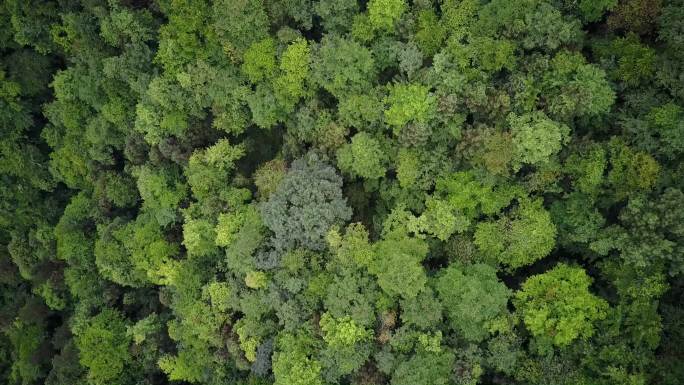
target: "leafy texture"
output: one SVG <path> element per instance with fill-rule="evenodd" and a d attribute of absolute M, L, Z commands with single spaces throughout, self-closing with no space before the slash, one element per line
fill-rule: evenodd
<path fill-rule="evenodd" d="M 350 219 L 351 211 L 347 206 L 341 190 L 342 180 L 333 168 L 320 160 L 315 154 L 309 154 L 304 157 L 293 162 L 290 169 L 268 201 L 262 205 L 261 210 L 265 225 L 274 233 L 277 246 L 283 248 L 290 248 L 299 246 L 319 250 L 325 247 L 324 237 L 332 226 Z"/>
<path fill-rule="evenodd" d="M 682 385 L 684 362 L 684 13 L 682 0 L 0 0 L 0 385 L 478 385 Z"/>
<path fill-rule="evenodd" d="M 577 338 L 587 338 L 592 336 L 595 331 L 594 323 L 606 317 L 607 303 L 589 292 L 590 278 L 583 269 L 560 264 L 545 273 L 531 277 L 523 283 L 521 290 L 516 293 L 514 303 L 526 326 L 534 336 L 542 341 L 549 342 L 559 346 L 567 345 Z"/>

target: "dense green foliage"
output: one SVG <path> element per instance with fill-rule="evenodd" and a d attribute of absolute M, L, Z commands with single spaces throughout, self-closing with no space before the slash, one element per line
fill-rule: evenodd
<path fill-rule="evenodd" d="M 684 0 L 0 0 L 0 383 L 11 385 L 160 385 L 164 384 L 307 385 L 684 385 Z"/>

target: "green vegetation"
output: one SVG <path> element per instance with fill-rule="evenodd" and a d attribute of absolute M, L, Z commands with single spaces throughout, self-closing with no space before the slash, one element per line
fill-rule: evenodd
<path fill-rule="evenodd" d="M 684 379 L 684 0 L 0 0 L 0 383 L 11 385 L 494 385 L 682 385 Z"/>

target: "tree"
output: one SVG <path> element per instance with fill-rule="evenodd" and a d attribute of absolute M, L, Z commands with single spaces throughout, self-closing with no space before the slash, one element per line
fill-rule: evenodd
<path fill-rule="evenodd" d="M 611 88 L 607 81 L 605 72 L 594 65 L 588 64 L 582 56 L 575 53 L 561 51 L 550 61 L 551 68 L 544 76 L 542 80 L 542 91 L 544 98 L 548 103 L 547 111 L 550 116 L 565 119 L 574 116 L 594 116 L 607 113 L 615 101 L 615 93 Z"/>
<path fill-rule="evenodd" d="M 321 161 L 315 153 L 309 153 L 302 158 L 295 160 L 292 164 L 290 169 L 277 189 L 271 196 L 269 200 L 261 205 L 261 214 L 265 225 L 274 233 L 277 247 L 283 249 L 287 249 L 300 246 L 316 250 L 325 249 L 325 242 L 324 238 L 330 228 L 334 225 L 339 225 L 351 218 L 351 211 L 347 206 L 341 190 L 342 180 L 332 167 Z"/>
<path fill-rule="evenodd" d="M 651 31 L 655 26 L 657 17 L 661 10 L 661 2 L 652 0 L 631 0 L 618 4 L 608 18 L 608 26 L 613 29 L 622 30 L 627 30 L 641 34 L 645 34 Z"/>
<path fill-rule="evenodd" d="M 8 379 L 14 381 L 15 383 L 28 384 L 34 383 L 45 375 L 45 366 L 41 363 L 40 356 L 40 351 L 43 347 L 46 337 L 44 326 L 39 322 L 27 322 L 17 319 L 8 326 L 6 332 L 10 342 L 13 348 L 12 351 L 10 374 Z"/>
<path fill-rule="evenodd" d="M 276 63 L 276 50 L 275 41 L 271 38 L 266 38 L 262 40 L 254 43 L 244 52 L 244 61 L 241 67 L 242 72 L 248 77 L 251 82 L 256 84 L 263 80 L 269 80 L 275 75 L 277 66 Z"/>
<path fill-rule="evenodd" d="M 277 341 L 278 350 L 274 353 L 273 360 L 273 371 L 275 379 L 274 385 L 322 385 L 323 381 L 321 377 L 321 364 L 316 360 L 309 357 L 309 348 L 313 342 L 309 336 L 301 335 L 284 334 L 280 336 Z"/>
<path fill-rule="evenodd" d="M 280 59 L 280 65 L 281 75 L 274 79 L 274 85 L 275 95 L 278 101 L 286 111 L 292 111 L 297 102 L 305 93 L 305 81 L 308 76 L 310 64 L 310 49 L 306 39 L 298 39 L 287 46 Z"/>
<path fill-rule="evenodd" d="M 150 283 L 159 284 L 167 282 L 168 276 L 173 268 L 174 258 L 179 252 L 177 245 L 166 240 L 164 234 L 157 221 L 150 215 L 139 215 L 135 220 L 124 225 L 121 220 L 116 220 L 107 226 L 100 227 L 100 236 L 95 244 L 95 262 L 101 274 L 119 284 L 137 287 L 145 286 Z"/>
<path fill-rule="evenodd" d="M 541 164 L 549 161 L 550 157 L 560 152 L 569 135 L 569 128 L 563 124 L 557 123 L 551 120 L 542 113 L 538 112 L 518 116 L 513 114 L 508 117 L 513 144 L 515 148 L 514 158 L 515 164 L 514 169 L 519 169 L 522 164 Z"/>
<path fill-rule="evenodd" d="M 371 340 L 372 335 L 370 331 L 358 326 L 349 316 L 341 319 L 335 319 L 329 313 L 324 313 L 321 317 L 320 326 L 323 333 L 323 338 L 328 346 L 322 350 L 323 362 L 328 364 L 328 371 L 332 372 L 327 377 L 335 378 L 339 376 L 349 374 L 360 368 L 370 354 L 370 346 L 366 343 Z"/>
<path fill-rule="evenodd" d="M 437 352 L 418 352 L 407 360 L 400 363 L 394 372 L 390 383 L 393 385 L 407 385 L 411 384 L 420 385 L 443 385 L 448 384 L 451 374 L 454 357 L 453 353 L 446 351 L 441 351 Z"/>
<path fill-rule="evenodd" d="M 0 0 L 0 384 L 25 385 L 163 384 L 168 383 L 259 385 L 329 384 L 456 385 L 519 383 L 534 385 L 672 385 L 681 383 L 684 246 L 684 0 L 86 0 Z"/>
<path fill-rule="evenodd" d="M 285 175 L 287 166 L 284 160 L 280 159 L 275 159 L 261 165 L 253 174 L 254 183 L 258 191 L 258 197 L 263 200 L 268 199 L 271 194 L 275 191 Z"/>
<path fill-rule="evenodd" d="M 614 139 L 609 144 L 611 170 L 608 175 L 608 182 L 613 186 L 615 193 L 615 199 L 621 200 L 636 192 L 649 191 L 656 183 L 660 170 L 660 166 L 656 160 L 646 153 L 633 150 L 619 139 Z"/>
<path fill-rule="evenodd" d="M 213 29 L 217 35 L 220 42 L 223 46 L 224 51 L 232 54 L 239 55 L 254 42 L 258 41 L 267 36 L 268 26 L 268 17 L 265 11 L 263 1 L 259 0 L 243 0 L 237 1 L 221 0 L 213 3 Z M 209 7 L 203 7 L 199 6 L 198 9 L 207 9 Z M 235 18 L 234 15 L 241 15 L 241 18 Z"/>
<path fill-rule="evenodd" d="M 412 298 L 404 299 L 400 301 L 401 315 L 402 322 L 409 325 L 414 325 L 420 328 L 429 329 L 434 327 L 441 322 L 442 318 L 443 307 L 442 303 L 438 300 L 433 290 L 427 285 L 424 290 L 419 293 L 416 297 Z"/>
<path fill-rule="evenodd" d="M 315 59 L 312 65 L 312 78 L 322 87 L 336 97 L 341 99 L 346 96 L 367 92 L 371 87 L 372 82 L 376 75 L 375 63 L 371 52 L 365 47 L 355 42 L 336 35 L 326 35 L 322 40 Z"/>
<path fill-rule="evenodd" d="M 189 256 L 205 256 L 210 254 L 216 250 L 215 244 L 216 234 L 214 230 L 214 226 L 210 221 L 199 219 L 187 219 L 184 224 L 183 229 L 183 243 L 187 250 Z"/>
<path fill-rule="evenodd" d="M 398 84 L 391 86 L 389 95 L 385 98 L 384 102 L 389 107 L 384 111 L 386 123 L 393 127 L 395 133 L 399 132 L 403 126 L 410 122 L 422 124 L 427 123 L 434 113 L 435 103 L 434 97 L 430 95 L 428 87 L 418 84 Z"/>
<path fill-rule="evenodd" d="M 372 325 L 376 319 L 376 313 L 375 309 L 379 294 L 378 286 L 375 281 L 374 277 L 357 270 L 346 268 L 334 272 L 334 275 L 320 275 L 317 280 L 312 280 L 312 283 L 326 285 L 320 289 L 323 291 L 320 295 L 323 303 L 328 312 L 334 317 L 340 318 L 349 317 L 356 323 L 365 327 Z"/>
<path fill-rule="evenodd" d="M 442 241 L 446 241 L 453 233 L 461 233 L 467 230 L 470 224 L 470 219 L 458 210 L 451 206 L 447 200 L 428 198 L 425 203 L 426 209 L 416 221 L 415 225 L 418 230 L 432 235 Z"/>
<path fill-rule="evenodd" d="M 592 244 L 592 249 L 605 256 L 613 249 L 620 251 L 620 259 L 627 264 L 639 269 L 650 269 L 663 267 L 673 275 L 679 274 L 684 268 L 684 264 L 680 255 L 682 231 L 679 222 L 683 214 L 679 205 L 684 201 L 684 195 L 680 190 L 669 188 L 661 194 L 647 199 L 645 195 L 636 195 L 632 197 L 627 205 L 620 213 L 621 226 L 613 226 Z"/>
<path fill-rule="evenodd" d="M 353 18 L 359 11 L 359 6 L 356 1 L 344 0 L 323 0 L 314 5 L 317 14 L 322 20 L 321 22 L 326 31 L 330 33 L 343 33 L 349 30 L 352 24 Z"/>
<path fill-rule="evenodd" d="M 347 225 L 344 235 L 340 235 L 337 229 L 333 229 L 328 233 L 326 238 L 332 251 L 334 251 L 341 262 L 346 265 L 367 266 L 373 261 L 373 252 L 371 244 L 369 242 L 369 231 L 359 222 Z"/>
<path fill-rule="evenodd" d="M 79 350 L 80 361 L 88 370 L 88 378 L 96 384 L 102 384 L 122 381 L 125 375 L 124 370 L 132 359 L 128 350 L 131 340 L 126 333 L 126 321 L 118 311 L 107 308 L 88 320 L 84 328 L 77 336 L 76 343 Z"/>
<path fill-rule="evenodd" d="M 352 175 L 358 175 L 362 177 L 372 179 L 379 178 L 385 175 L 386 169 L 384 165 L 387 160 L 386 156 L 379 142 L 366 133 L 362 132 L 354 136 L 350 144 L 346 144 L 337 151 L 337 155 L 338 165 L 341 170 Z"/>
<path fill-rule="evenodd" d="M 337 108 L 338 110 L 338 117 L 341 123 L 347 126 L 361 129 L 365 127 L 371 128 L 375 128 L 379 126 L 382 120 L 383 115 L 381 106 L 382 102 L 380 93 L 376 88 L 367 93 L 353 94 L 346 94 L 340 97 Z"/>
<path fill-rule="evenodd" d="M 557 228 L 558 240 L 560 245 L 567 246 L 571 246 L 577 244 L 582 244 L 585 246 L 596 239 L 596 235 L 600 232 L 606 221 L 599 211 L 594 207 L 593 200 L 589 197 L 580 193 L 572 193 L 565 199 L 554 202 L 550 209 L 551 216 Z"/>
<path fill-rule="evenodd" d="M 576 191 L 587 194 L 593 195 L 597 194 L 604 180 L 604 175 L 607 165 L 607 157 L 606 150 L 598 144 L 593 143 L 585 147 L 572 152 L 566 159 L 563 167 L 572 179 L 572 184 Z"/>
<path fill-rule="evenodd" d="M 102 226 L 99 231 L 100 234 L 95 243 L 95 262 L 101 275 L 119 284 L 137 287 L 144 286 L 147 282 L 147 271 L 139 268 L 135 265 L 132 257 L 121 241 L 117 236 L 125 231 L 120 220 L 107 226 Z M 126 235 L 132 235 L 131 231 Z"/>
<path fill-rule="evenodd" d="M 446 36 L 446 30 L 433 10 L 429 9 L 419 11 L 418 16 L 418 28 L 415 34 L 415 39 L 418 46 L 425 55 L 430 56 L 434 55 L 439 51 Z"/>
<path fill-rule="evenodd" d="M 227 139 L 221 139 L 213 145 L 203 150 L 198 150 L 193 153 L 189 160 L 186 175 L 194 196 L 200 201 L 204 201 L 214 197 L 218 197 L 230 203 L 235 203 L 231 201 L 231 190 L 223 188 L 230 183 L 232 174 L 235 168 L 235 163 L 245 155 L 245 148 L 241 145 L 231 145 Z"/>
<path fill-rule="evenodd" d="M 452 328 L 458 331 L 468 341 L 479 342 L 489 336 L 492 323 L 498 318 L 506 315 L 508 300 L 511 295 L 510 290 L 496 278 L 496 269 L 488 265 L 478 264 L 463 266 L 452 264 L 441 272 L 435 285 L 437 293 Z"/>
<path fill-rule="evenodd" d="M 528 330 L 543 344 L 551 344 L 561 347 L 566 346 L 578 338 L 587 339 L 595 333 L 595 322 L 605 319 L 608 308 L 607 302 L 589 292 L 589 287 L 592 280 L 582 268 L 574 267 L 561 263 L 545 273 L 530 277 L 524 282 L 520 291 L 516 292 L 513 302 Z"/>
<path fill-rule="evenodd" d="M 616 62 L 610 73 L 612 77 L 622 82 L 629 86 L 636 86 L 653 78 L 655 71 L 655 66 L 656 54 L 654 49 L 640 43 L 638 36 L 630 33 L 627 37 L 613 39 L 609 45 L 603 47 L 599 46 L 597 50 L 603 57 L 616 57 Z"/>
<path fill-rule="evenodd" d="M 563 45 L 580 41 L 581 37 L 580 23 L 577 19 L 565 17 L 551 2 L 544 1 L 528 0 L 514 3 L 498 0 L 486 4 L 478 13 L 479 18 L 472 29 L 483 35 L 492 35 L 496 37 L 504 37 L 515 40 L 520 47 L 526 50 L 539 49 L 552 51 Z"/>
<path fill-rule="evenodd" d="M 86 384 L 85 373 L 84 368 L 80 365 L 78 356 L 79 352 L 73 340 L 70 340 L 61 350 L 59 354 L 55 356 L 52 361 L 52 369 L 45 381 L 46 385 L 57 385 L 66 383 L 79 384 Z"/>
<path fill-rule="evenodd" d="M 257 84 L 255 91 L 245 96 L 245 100 L 251 112 L 253 122 L 258 126 L 262 128 L 270 128 L 280 121 L 285 120 L 286 112 L 278 100 L 272 85 L 265 83 Z"/>
<path fill-rule="evenodd" d="M 392 32 L 394 29 L 396 23 L 405 11 L 407 7 L 404 0 L 371 0 L 368 5 L 368 12 L 370 24 L 374 29 Z"/>
<path fill-rule="evenodd" d="M 663 105 L 653 107 L 643 119 L 626 119 L 622 126 L 629 134 L 629 144 L 635 148 L 655 155 L 659 159 L 665 159 L 669 160 L 675 158 L 684 151 L 684 138 L 681 133 L 681 117 L 684 111 L 680 106 L 671 102 Z"/>
<path fill-rule="evenodd" d="M 617 1 L 613 0 L 591 1 L 587 0 L 583 0 L 579 2 L 579 9 L 584 19 L 589 22 L 593 22 L 599 20 L 602 16 L 606 10 L 611 10 L 617 5 Z"/>
<path fill-rule="evenodd" d="M 137 185 L 145 208 L 155 216 L 160 225 L 165 225 L 175 221 L 177 218 L 177 206 L 187 195 L 187 186 L 180 177 L 178 168 L 172 166 L 156 169 L 146 165 L 134 170 L 134 175 L 137 179 Z"/>
<path fill-rule="evenodd" d="M 255 204 L 251 204 L 233 213 L 219 215 L 217 226 L 215 228 L 216 237 L 215 242 L 217 246 L 225 248 L 226 256 L 225 262 L 228 268 L 238 273 L 244 274 L 256 267 L 253 256 L 264 240 L 266 234 L 266 228 L 260 214 L 259 208 Z"/>
<path fill-rule="evenodd" d="M 548 255 L 555 246 L 556 228 L 552 222 L 549 212 L 544 209 L 540 200 L 533 200 L 525 199 L 519 202 L 519 206 L 512 211 L 510 215 L 502 218 L 497 221 L 481 222 L 476 226 L 475 235 L 475 243 L 486 258 L 494 260 L 513 269 L 528 265 Z"/>
<path fill-rule="evenodd" d="M 428 251 L 427 246 L 424 242 L 418 239 L 397 235 L 387 237 L 374 245 L 375 258 L 371 263 L 369 271 L 377 276 L 379 286 L 390 296 L 400 296 L 406 299 L 415 297 L 423 288 L 427 281 L 424 269 L 420 263 L 426 256 Z"/>

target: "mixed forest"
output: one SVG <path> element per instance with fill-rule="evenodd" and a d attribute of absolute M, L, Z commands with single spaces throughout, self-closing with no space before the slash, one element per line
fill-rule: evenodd
<path fill-rule="evenodd" d="M 0 383 L 13 385 L 671 385 L 684 383 L 684 0 L 0 0 Z"/>

